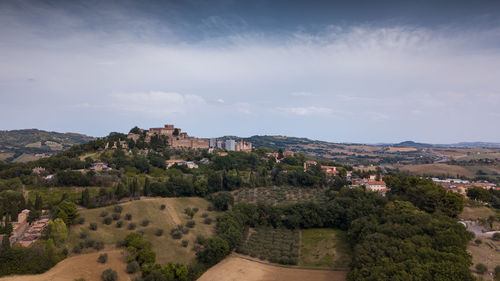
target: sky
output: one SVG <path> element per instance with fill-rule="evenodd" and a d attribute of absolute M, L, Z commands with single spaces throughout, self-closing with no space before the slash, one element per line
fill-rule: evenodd
<path fill-rule="evenodd" d="M 272 135 L 304 137 L 332 142 L 385 143 L 410 140 L 431 143 L 454 143 L 464 141 L 500 142 L 500 1 L 318 1 L 274 1 L 198 0 L 91 1 L 0 0 L 0 130 L 31 128 L 62 132 L 76 132 L 94 136 L 104 136 L 113 131 L 124 132 L 135 126 L 147 128 L 172 124 L 197 137 Z"/>

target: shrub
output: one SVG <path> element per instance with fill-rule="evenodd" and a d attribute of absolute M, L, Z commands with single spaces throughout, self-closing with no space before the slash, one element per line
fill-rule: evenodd
<path fill-rule="evenodd" d="M 212 223 L 212 219 L 210 218 L 205 218 L 203 222 L 208 225 L 210 225 Z"/>
<path fill-rule="evenodd" d="M 103 221 L 104 224 L 109 225 L 112 223 L 112 218 L 110 217 L 105 217 Z"/>
<path fill-rule="evenodd" d="M 81 245 L 77 245 L 73 247 L 72 252 L 76 254 L 77 254 L 81 253 L 82 249 L 83 248 L 79 246 Z"/>
<path fill-rule="evenodd" d="M 85 279 L 83 278 L 77 278 L 79 279 L 74 279 L 74 281 L 85 281 Z"/>
<path fill-rule="evenodd" d="M 162 230 L 164 229 L 158 229 L 155 231 L 155 235 L 158 236 L 162 236 L 164 231 Z"/>
<path fill-rule="evenodd" d="M 125 219 L 130 221 L 132 219 L 132 215 L 130 213 L 126 213 L 125 215 Z"/>
<path fill-rule="evenodd" d="M 112 215 L 112 219 L 115 220 L 119 220 L 120 218 L 120 214 L 118 213 L 113 213 Z"/>
<path fill-rule="evenodd" d="M 82 239 L 86 239 L 88 236 L 88 232 L 84 231 L 82 231 L 81 233 L 80 231 L 79 238 Z"/>
<path fill-rule="evenodd" d="M 487 266 L 481 263 L 477 263 L 479 264 L 476 264 L 475 268 L 478 274 L 482 274 L 481 275 L 487 272 L 488 270 Z"/>
<path fill-rule="evenodd" d="M 104 244 L 101 240 L 100 242 L 96 242 L 93 247 L 94 249 L 98 251 L 104 249 Z"/>
<path fill-rule="evenodd" d="M 189 241 L 187 240 L 182 240 L 181 244 L 183 248 L 184 247 L 187 247 L 189 243 Z"/>
<path fill-rule="evenodd" d="M 163 204 L 160 206 L 160 210 L 163 210 L 167 207 L 165 206 L 167 205 Z"/>
<path fill-rule="evenodd" d="M 129 262 L 126 267 L 126 272 L 129 274 L 133 274 L 139 271 L 140 270 L 140 266 L 139 265 L 136 261 L 131 261 L 133 262 Z"/>
<path fill-rule="evenodd" d="M 194 209 L 193 207 L 193 210 L 196 214 L 199 210 L 199 208 L 195 207 Z"/>
<path fill-rule="evenodd" d="M 206 212 L 202 213 L 201 217 L 204 218 L 208 217 L 208 213 L 204 213 Z"/>
<path fill-rule="evenodd" d="M 97 223 L 93 222 L 89 224 L 89 229 L 95 231 L 99 228 L 98 227 Z"/>
<path fill-rule="evenodd" d="M 207 211 L 213 211 L 214 209 L 215 208 L 211 205 L 210 204 L 207 208 Z"/>
<path fill-rule="evenodd" d="M 105 270 L 104 270 L 101 275 L 101 279 L 104 281 L 116 281 L 118 278 L 117 272 L 110 268 L 109 268 Z"/>
<path fill-rule="evenodd" d="M 116 228 L 121 228 L 123 225 L 123 221 L 119 220 L 121 221 L 117 221 L 116 226 Z"/>
<path fill-rule="evenodd" d="M 135 223 L 131 223 L 128 225 L 128 229 L 130 230 L 134 230 L 136 228 L 136 224 Z"/>
<path fill-rule="evenodd" d="M 94 246 L 95 244 L 95 240 L 91 239 L 86 239 L 84 244 L 86 248 L 90 248 Z"/>
<path fill-rule="evenodd" d="M 132 281 L 143 281 L 144 280 L 141 276 L 137 276 L 133 278 Z"/>
<path fill-rule="evenodd" d="M 478 238 L 478 239 L 475 240 L 475 243 L 478 245 L 482 244 L 482 240 Z"/>
<path fill-rule="evenodd" d="M 108 211 L 104 210 L 100 213 L 101 218 L 102 217 L 106 217 L 108 215 Z"/>
<path fill-rule="evenodd" d="M 141 224 L 143 227 L 148 226 L 150 222 L 150 221 L 146 219 L 142 221 Z"/>
<path fill-rule="evenodd" d="M 107 253 L 106 253 L 99 255 L 97 262 L 98 260 L 98 262 L 103 264 L 107 262 L 108 258 L 108 257 Z"/>
<path fill-rule="evenodd" d="M 195 221 L 191 220 L 187 222 L 186 225 L 187 227 L 192 228 L 195 226 Z"/>
<path fill-rule="evenodd" d="M 135 232 L 141 236 L 145 235 L 144 234 L 144 231 L 142 230 L 138 230 Z"/>
<path fill-rule="evenodd" d="M 121 213 L 123 209 L 123 207 L 119 205 L 115 205 L 113 209 L 114 212 L 117 213 Z"/>
<path fill-rule="evenodd" d="M 181 239 L 182 237 L 182 231 L 181 231 L 178 229 L 172 229 L 170 233 L 173 239 Z"/>
<path fill-rule="evenodd" d="M 85 217 L 79 217 L 78 220 L 78 224 L 82 225 L 83 224 L 85 223 Z"/>
<path fill-rule="evenodd" d="M 499 241 L 500 239 L 500 232 L 495 232 L 497 233 L 494 233 L 492 237 L 494 239 L 492 240 Z"/>
<path fill-rule="evenodd" d="M 500 265 L 497 265 L 494 269 L 494 275 L 497 280 L 499 276 L 500 278 Z"/>
<path fill-rule="evenodd" d="M 188 234 L 189 232 L 189 228 L 182 228 L 182 230 L 181 230 L 183 234 Z"/>

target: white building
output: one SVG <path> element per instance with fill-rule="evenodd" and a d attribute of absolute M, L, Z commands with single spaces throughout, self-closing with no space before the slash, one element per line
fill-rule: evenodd
<path fill-rule="evenodd" d="M 235 140 L 226 140 L 225 143 L 225 149 L 229 151 L 235 151 L 236 149 L 236 144 Z"/>

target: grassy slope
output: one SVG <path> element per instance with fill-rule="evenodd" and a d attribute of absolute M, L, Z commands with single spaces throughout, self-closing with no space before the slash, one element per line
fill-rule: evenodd
<path fill-rule="evenodd" d="M 111 216 L 113 206 L 95 209 L 85 210 L 81 210 L 80 213 L 86 220 L 85 224 L 72 227 L 69 240 L 69 250 L 81 241 L 78 234 L 83 230 L 88 231 L 91 238 L 97 241 L 103 241 L 107 248 L 114 248 L 117 241 L 123 239 L 126 235 L 132 231 L 127 229 L 128 224 L 132 222 L 136 223 L 137 227 L 134 231 L 143 230 L 145 239 L 152 242 L 154 250 L 157 256 L 157 262 L 163 264 L 169 262 L 183 263 L 187 264 L 194 259 L 195 254 L 192 248 L 197 235 L 201 234 L 205 236 L 214 236 L 215 223 L 208 225 L 202 223 L 201 213 L 207 212 L 212 219 L 215 219 L 216 213 L 206 211 L 209 202 L 201 198 L 189 197 L 191 198 L 164 198 L 146 199 L 120 204 L 123 208 L 121 219 L 125 223 L 122 228 L 115 228 L 116 220 L 110 225 L 106 225 L 102 224 L 103 218 L 99 216 L 102 210 L 108 210 Z M 200 209 L 194 217 L 196 225 L 189 233 L 179 240 L 174 240 L 170 235 L 170 230 L 176 226 L 179 222 L 184 224 L 190 219 L 184 213 L 184 209 L 188 207 L 196 207 Z M 98 222 L 98 231 L 90 231 L 88 228 L 90 222 Z M 164 234 L 159 237 L 155 235 L 155 231 L 158 227 L 164 230 Z M 185 248 L 180 245 L 183 239 L 189 240 L 189 246 Z M 130 222 L 123 219 L 126 213 L 132 214 L 132 219 Z M 150 224 L 145 227 L 141 226 L 141 222 L 145 219 L 150 220 Z M 168 207 L 164 210 L 160 210 L 161 203 Z"/>
<path fill-rule="evenodd" d="M 307 229 L 301 231 L 301 245 L 299 261 L 299 266 L 329 267 L 327 268 L 345 268 L 349 266 L 350 262 L 350 250 L 346 240 L 345 233 L 339 230 L 322 228 L 324 229 Z"/>
<path fill-rule="evenodd" d="M 42 274 L 34 275 L 23 275 L 11 276 L 0 278 L 0 281 L 30 281 L 34 280 L 41 281 L 63 281 L 74 280 L 78 278 L 83 278 L 88 281 L 93 280 L 101 280 L 100 274 L 107 268 L 113 268 L 118 274 L 118 281 L 127 281 L 132 279 L 132 276 L 126 273 L 126 267 L 125 260 L 120 250 L 113 250 L 104 252 L 108 253 L 108 260 L 106 264 L 97 263 L 98 256 L 104 251 L 76 256 L 64 260 L 48 271 Z"/>

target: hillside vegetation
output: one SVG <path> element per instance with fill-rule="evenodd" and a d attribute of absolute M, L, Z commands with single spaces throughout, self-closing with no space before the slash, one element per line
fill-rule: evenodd
<path fill-rule="evenodd" d="M 35 129 L 25 129 L 21 130 L 0 131 L 0 160 L 5 161 L 9 161 L 26 162 L 35 160 L 41 157 L 34 154 L 51 154 L 65 150 L 76 144 L 81 144 L 86 143 L 94 138 L 82 134 L 72 133 L 65 133 L 51 132 Z"/>

